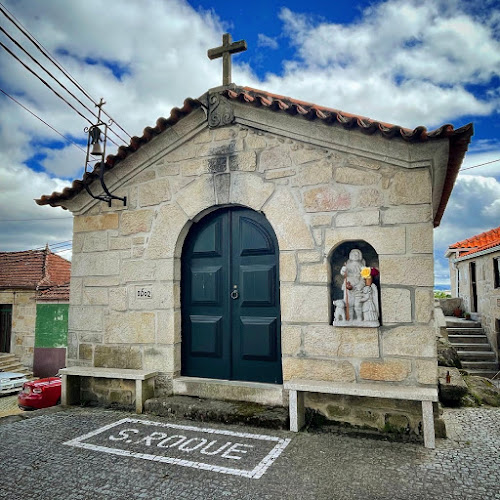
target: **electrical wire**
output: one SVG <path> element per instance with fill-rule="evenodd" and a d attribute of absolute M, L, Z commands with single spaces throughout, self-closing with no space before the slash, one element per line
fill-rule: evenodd
<path fill-rule="evenodd" d="M 1 92 L 7 97 L 20 106 L 26 111 L 36 118 L 55 132 L 59 135 L 64 139 L 79 149 L 86 154 L 86 151 L 82 148 L 76 143 L 67 137 L 65 136 L 52 126 L 37 115 L 25 106 L 20 102 L 6 92 L 0 88 L 0 92 Z"/>
<path fill-rule="evenodd" d="M 0 26 L 0 31 L 4 33 L 11 41 L 13 43 L 21 50 L 38 66 L 47 74 L 62 88 L 72 97 L 83 107 L 96 118 L 99 118 L 97 114 L 86 105 L 62 83 L 48 70 L 27 51 L 20 43 L 7 32 L 4 28 Z M 112 132 L 120 140 L 126 144 L 126 140 L 124 139 L 118 134 L 113 130 L 109 128 L 110 132 Z"/>
<path fill-rule="evenodd" d="M 69 242 L 57 244 L 58 243 L 53 244 L 49 244 L 49 247 L 52 249 L 56 249 L 60 250 L 70 248 L 72 247 L 72 241 L 69 241 Z"/>
<path fill-rule="evenodd" d="M 0 41 L 0 46 L 5 50 L 13 57 L 24 67 L 37 78 L 58 97 L 62 100 L 76 112 L 77 112 L 80 117 L 87 121 L 92 125 L 92 121 L 83 115 L 83 114 L 67 101 L 56 91 L 41 77 L 28 66 L 20 59 L 4 44 Z"/>
<path fill-rule="evenodd" d="M 465 168 L 461 168 L 459 172 L 475 168 L 486 165 L 494 163 L 500 161 L 500 157 L 499 159 L 494 160 L 479 164 L 469 167 Z"/>
<path fill-rule="evenodd" d="M 42 54 L 46 58 L 60 70 L 71 82 L 79 90 L 95 105 L 97 106 L 97 102 L 83 87 L 50 53 L 20 22 L 1 2 L 0 5 L 0 12 L 36 47 Z M 101 111 L 121 130 L 130 138 L 132 138 L 130 134 L 109 114 L 104 110 Z"/>
<path fill-rule="evenodd" d="M 33 249 L 19 251 L 9 252 L 0 252 L 0 254 L 24 253 L 37 251 L 38 252 L 45 250 L 46 246 L 42 246 L 44 247 L 40 247 Z M 51 250 L 51 253 L 55 254 L 62 253 L 70 251 L 72 251 L 72 247 L 65 248 L 59 247 L 59 249 L 56 248 L 56 252 Z M 22 262 L 25 260 L 22 258 L 18 258 L 16 259 L 9 259 L 8 263 L 15 263 Z M 50 247 L 52 245 L 49 245 L 49 249 Z M 56 245 L 58 244 L 54 244 L 54 246 Z M 67 240 L 70 241 L 72 240 Z"/>
<path fill-rule="evenodd" d="M 40 76 L 35 72 L 20 59 L 6 46 L 0 41 L 0 46 L 3 48 L 23 66 L 39 80 L 48 88 L 58 97 L 62 100 L 81 117 L 92 125 L 93 125 L 92 121 L 85 116 L 62 96 L 47 82 Z M 118 147 L 118 144 L 108 137 L 110 141 Z"/>
<path fill-rule="evenodd" d="M 39 221 L 58 220 L 64 220 L 73 218 L 71 217 L 59 217 L 57 218 L 43 218 L 37 219 L 39 218 L 33 219 L 0 219 L 0 222 L 24 222 Z"/>
<path fill-rule="evenodd" d="M 96 101 L 90 95 L 78 82 L 45 48 L 15 17 L 1 2 L 0 4 L 0 11 L 44 56 L 52 63 L 95 105 L 97 105 Z M 4 29 L 0 25 L 0 30 L 41 68 L 77 101 L 81 105 L 97 119 L 97 115 L 83 103 L 55 77 L 45 68 Z M 83 118 L 92 124 L 90 120 L 83 115 L 59 94 L 44 80 L 25 64 L 0 41 L 2 47 L 53 92 Z M 1 92 L 18 104 L 57 133 L 83 151 L 78 145 L 63 135 L 1 89 Z M 500 161 L 500 159 L 496 159 L 488 162 L 460 169 L 461 172 Z M 112 120 L 114 124 L 130 138 L 132 136 L 116 122 L 106 111 L 102 110 L 103 114 Z M 126 144 L 126 141 L 110 128 L 111 132 L 122 141 Z M 118 146 L 110 137 L 109 141 Z M 6 222 L 1 220 L 0 222 Z"/>

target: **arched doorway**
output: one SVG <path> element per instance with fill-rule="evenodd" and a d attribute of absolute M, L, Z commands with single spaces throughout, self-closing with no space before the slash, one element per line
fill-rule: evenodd
<path fill-rule="evenodd" d="M 282 383 L 279 291 L 279 253 L 277 239 L 271 226 L 263 214 L 237 206 L 214 211 L 192 227 L 183 246 L 181 282 L 182 326 L 182 375 L 220 379 L 278 383 Z"/>

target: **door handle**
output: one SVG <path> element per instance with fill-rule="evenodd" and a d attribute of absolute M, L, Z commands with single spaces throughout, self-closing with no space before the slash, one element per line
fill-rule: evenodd
<path fill-rule="evenodd" d="M 237 285 L 234 285 L 233 289 L 230 294 L 231 298 L 234 300 L 235 300 L 239 297 L 239 293 L 237 287 Z"/>

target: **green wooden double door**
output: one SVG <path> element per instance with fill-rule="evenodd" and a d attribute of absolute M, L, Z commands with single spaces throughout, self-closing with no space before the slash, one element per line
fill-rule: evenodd
<path fill-rule="evenodd" d="M 182 374 L 188 376 L 274 383 L 282 383 L 280 332 L 279 280 L 278 271 L 279 255 L 276 235 L 264 215 L 250 210 L 236 207 L 219 210 L 209 215 L 193 226 L 185 242 L 182 259 L 181 295 L 182 311 Z"/>

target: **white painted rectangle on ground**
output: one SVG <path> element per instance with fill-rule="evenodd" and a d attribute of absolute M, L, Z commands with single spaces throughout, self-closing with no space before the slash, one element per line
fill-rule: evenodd
<path fill-rule="evenodd" d="M 97 429 L 89 433 L 66 442 L 65 445 L 122 456 L 137 458 L 228 474 L 257 479 L 261 477 L 289 444 L 290 440 L 273 436 L 230 431 L 226 430 L 158 422 L 132 418 L 125 418 L 116 422 Z"/>

